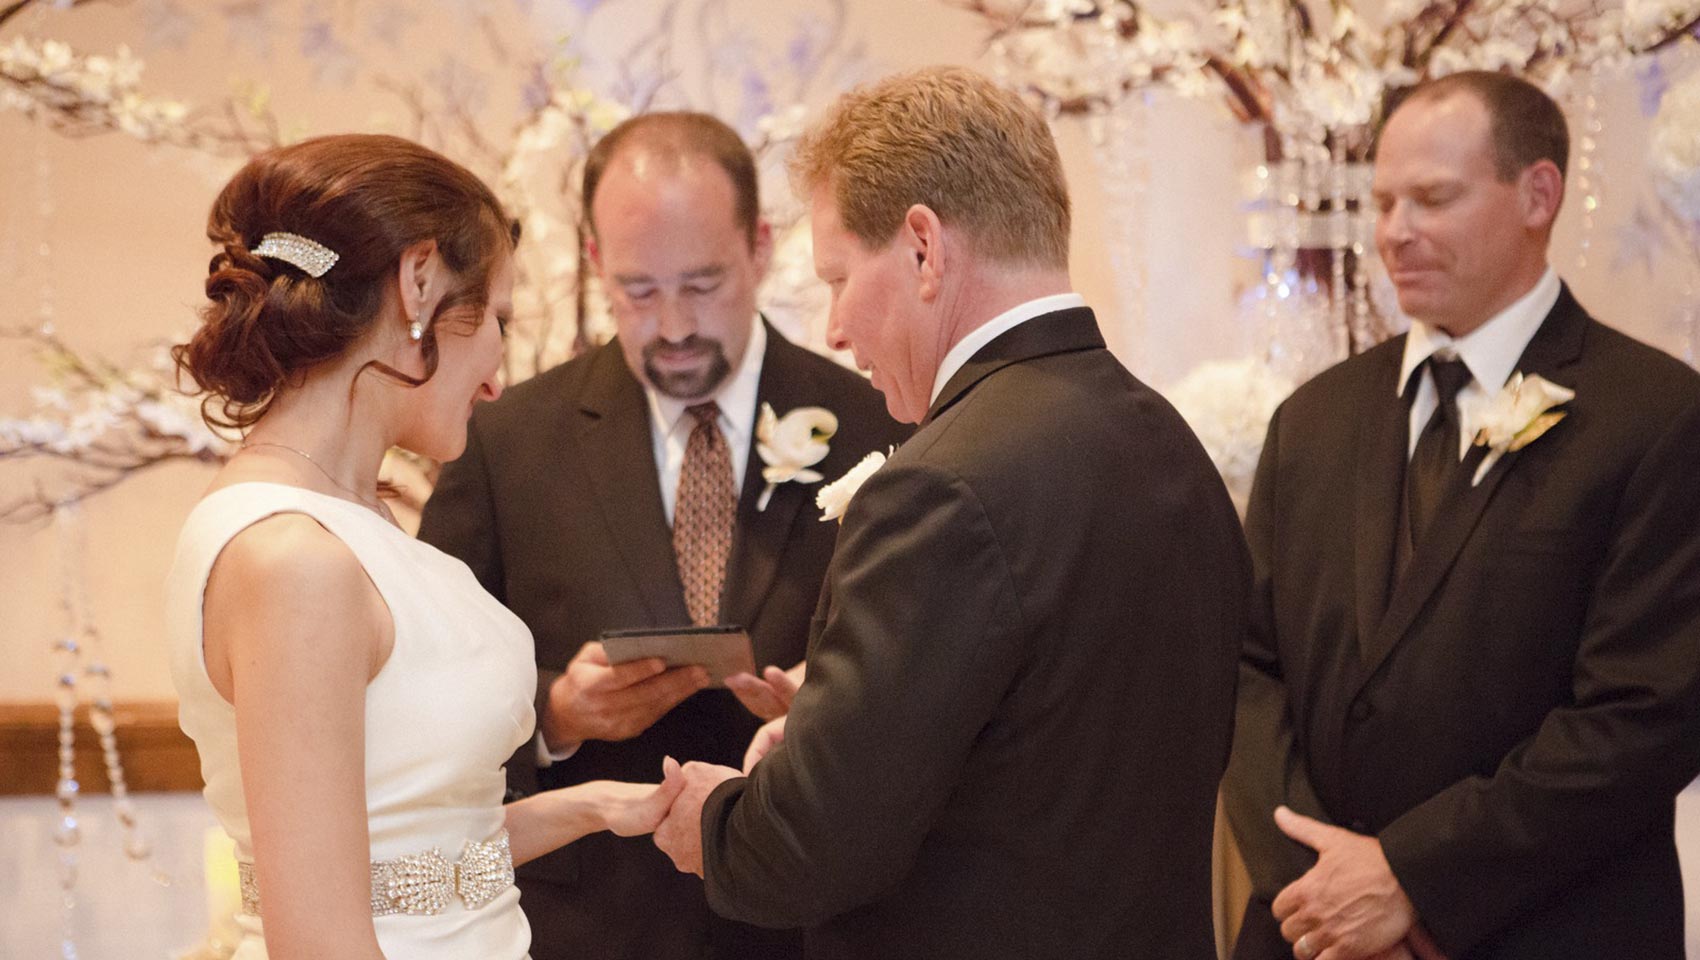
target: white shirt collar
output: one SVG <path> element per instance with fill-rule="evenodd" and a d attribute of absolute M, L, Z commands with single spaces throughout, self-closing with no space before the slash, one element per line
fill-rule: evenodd
<path fill-rule="evenodd" d="M 1000 314 L 968 334 L 948 351 L 935 375 L 929 404 L 936 403 L 941 392 L 952 376 L 962 368 L 979 350 L 1002 334 L 1027 321 L 1042 315 L 1066 309 L 1084 307 L 1087 303 L 1081 295 L 1071 292 L 1042 297 L 1019 304 Z"/>
<path fill-rule="evenodd" d="M 758 313 L 752 319 L 752 330 L 741 362 L 711 399 L 720 407 L 719 425 L 733 450 L 747 449 L 754 422 L 761 367 L 767 343 L 766 328 Z M 643 386 L 654 423 L 659 427 L 658 433 L 663 436 L 673 434 L 686 412 L 687 404 L 683 401 L 664 395 L 645 382 Z M 735 471 L 743 465 L 734 459 Z"/>
<path fill-rule="evenodd" d="M 1395 394 L 1402 395 L 1417 368 L 1433 354 L 1448 350 L 1464 361 L 1476 383 L 1490 393 L 1496 391 L 1509 379 L 1528 344 L 1560 297 L 1561 283 L 1550 266 L 1528 293 L 1464 337 L 1455 339 L 1437 329 L 1413 320 L 1407 337 L 1398 381 L 1395 385 Z"/>

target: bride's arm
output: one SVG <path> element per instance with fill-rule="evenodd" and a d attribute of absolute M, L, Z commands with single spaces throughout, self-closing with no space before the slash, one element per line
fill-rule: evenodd
<path fill-rule="evenodd" d="M 623 837 L 651 833 L 664 818 L 684 784 L 679 765 L 670 758 L 664 762 L 664 781 L 660 784 L 638 784 L 610 781 L 594 781 L 536 794 L 505 806 L 506 822 L 514 863 L 525 863 L 591 833 L 607 829 Z"/>
<path fill-rule="evenodd" d="M 234 704 L 241 775 L 251 829 L 268 955 L 274 960 L 334 957 L 382 960 L 370 913 L 369 838 L 365 795 L 364 700 L 367 683 L 388 656 L 394 629 L 387 609 L 349 548 L 313 521 L 301 515 L 280 515 L 247 528 L 224 549 L 209 579 L 203 606 L 204 646 L 208 672 L 220 694 Z"/>

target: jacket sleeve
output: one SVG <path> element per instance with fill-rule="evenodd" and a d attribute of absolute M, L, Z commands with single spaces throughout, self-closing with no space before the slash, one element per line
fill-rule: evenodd
<path fill-rule="evenodd" d="M 1511 751 L 1492 775 L 1456 782 L 1387 826 L 1379 836 L 1391 866 L 1425 924 L 1449 955 L 1465 954 L 1531 905 L 1574 882 L 1577 876 L 1669 817 L 1674 796 L 1700 772 L 1700 495 L 1700 460 L 1700 402 L 1673 420 L 1630 475 L 1614 516 L 1608 545 L 1587 608 L 1571 676 L 1572 703 L 1550 712 L 1533 735 Z"/>
<path fill-rule="evenodd" d="M 925 466 L 891 463 L 870 478 L 849 507 L 827 578 L 828 596 L 811 632 L 809 676 L 791 711 L 784 741 L 745 779 L 731 780 L 713 792 L 703 811 L 705 880 L 710 906 L 723 916 L 773 928 L 814 924 L 880 898 L 905 876 L 958 781 L 975 738 L 992 717 L 1025 655 L 1021 602 L 989 520 L 974 492 L 959 478 Z"/>
<path fill-rule="evenodd" d="M 1281 416 L 1280 410 L 1271 421 L 1261 454 L 1247 511 L 1246 530 L 1253 561 L 1252 597 L 1239 670 L 1233 744 L 1223 786 L 1223 803 L 1258 900 L 1269 901 L 1317 862 L 1314 852 L 1284 835 L 1275 825 L 1272 812 L 1280 804 L 1318 820 L 1330 820 L 1312 787 L 1303 757 L 1295 744 L 1292 710 L 1276 640 L 1273 604 L 1274 565 L 1277 561 L 1276 518 L 1280 463 L 1278 432 Z"/>

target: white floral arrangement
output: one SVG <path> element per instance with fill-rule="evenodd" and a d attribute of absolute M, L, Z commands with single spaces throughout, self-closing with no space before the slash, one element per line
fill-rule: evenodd
<path fill-rule="evenodd" d="M 0 109 L 17 110 L 31 116 L 50 114 L 57 125 L 75 130 L 114 129 L 144 141 L 180 141 L 190 109 L 179 101 L 146 97 L 139 91 L 143 65 L 126 46 L 119 46 L 113 56 L 77 54 L 66 42 L 17 37 L 0 47 Z"/>
<path fill-rule="evenodd" d="M 1279 130 L 1314 139 L 1325 131 L 1361 133 L 1349 148 L 1367 150 L 1369 129 L 1387 91 L 1465 69 L 1510 70 L 1554 90 L 1564 87 L 1570 72 L 1612 65 L 1634 55 L 1682 41 L 1700 19 L 1700 0 L 1631 0 L 1626 10 L 1577 5 L 1564 0 L 1391 0 L 1372 23 L 1348 3 L 1295 3 L 1288 0 L 1214 0 L 1201 13 L 1156 12 L 1137 0 L 1046 0 L 1032 4 L 1006 0 L 946 0 L 984 18 L 992 28 L 991 51 L 1002 72 L 1036 97 L 1050 114 L 1103 112 L 1138 90 L 1160 86 L 1187 96 L 1223 96 L 1239 120 L 1274 123 Z"/>
<path fill-rule="evenodd" d="M 209 428 L 200 415 L 200 400 L 178 389 L 174 364 L 164 347 L 155 350 L 146 364 L 129 369 L 83 357 L 51 334 L 30 333 L 54 379 L 53 385 L 32 388 L 33 409 L 25 416 L 0 418 L 0 460 L 40 459 L 73 468 L 74 476 L 55 485 L 56 491 L 0 503 L 0 520 L 28 519 L 49 512 L 61 504 L 104 490 L 142 469 L 172 461 L 221 462 L 235 449 L 232 441 Z"/>
<path fill-rule="evenodd" d="M 1624 41 L 1633 48 L 1642 49 L 1654 46 L 1673 33 L 1693 29 L 1700 16 L 1700 3 L 1695 0 L 1625 0 L 1622 11 L 1621 32 Z"/>
<path fill-rule="evenodd" d="M 1696 72 L 1678 85 L 1666 92 L 1652 126 L 1649 145 L 1649 165 L 1655 191 L 1667 209 L 1693 235 L 1700 236 L 1700 72 Z"/>
<path fill-rule="evenodd" d="M 1295 385 L 1272 370 L 1268 364 L 1250 357 L 1237 360 L 1205 362 L 1192 370 L 1164 394 L 1191 427 L 1222 476 L 1237 509 L 1243 518 L 1269 422 L 1278 406 L 1291 392 Z"/>

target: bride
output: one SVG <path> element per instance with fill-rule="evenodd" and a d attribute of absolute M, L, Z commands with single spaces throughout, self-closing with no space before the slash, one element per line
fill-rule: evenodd
<path fill-rule="evenodd" d="M 380 494 L 379 465 L 392 445 L 443 461 L 461 454 L 472 407 L 498 395 L 504 326 L 512 309 L 514 228 L 493 194 L 468 171 L 424 147 L 389 136 L 345 135 L 314 139 L 259 155 L 234 176 L 213 205 L 207 231 L 215 245 L 200 328 L 173 356 L 204 392 L 208 421 L 241 430 L 246 439 L 186 521 L 168 581 L 168 611 L 181 724 L 197 745 L 209 805 L 238 845 L 244 902 L 237 958 L 521 958 L 530 944 L 511 867 L 594 831 L 645 834 L 660 821 L 682 783 L 669 760 L 661 786 L 596 781 L 503 805 L 503 762 L 533 736 L 534 658 L 528 629 L 481 588 L 464 564 L 410 537 L 396 525 Z"/>

